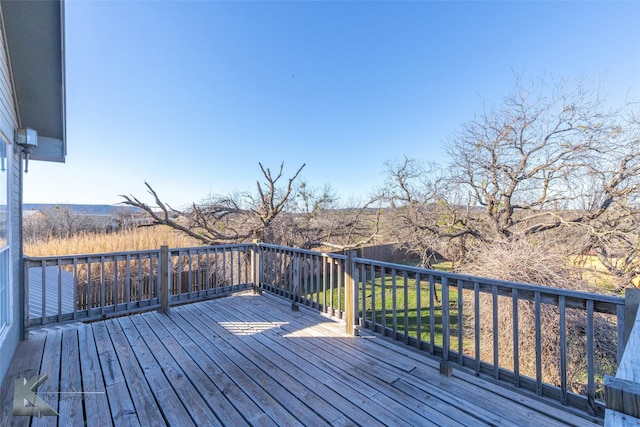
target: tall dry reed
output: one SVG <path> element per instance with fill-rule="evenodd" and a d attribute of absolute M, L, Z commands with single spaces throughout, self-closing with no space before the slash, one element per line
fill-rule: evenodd
<path fill-rule="evenodd" d="M 54 237 L 33 243 L 25 243 L 24 251 L 27 256 L 45 256 L 117 252 L 156 249 L 163 245 L 167 245 L 171 248 L 197 246 L 202 245 L 199 241 L 179 233 L 165 225 L 155 227 L 148 227 L 136 228 L 113 233 L 83 233 L 67 238 L 60 238 Z"/>

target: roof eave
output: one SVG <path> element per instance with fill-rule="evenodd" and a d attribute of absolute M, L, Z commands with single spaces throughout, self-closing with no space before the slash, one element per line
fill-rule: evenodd
<path fill-rule="evenodd" d="M 0 2 L 9 60 L 19 127 L 30 127 L 38 132 L 38 147 L 34 149 L 30 155 L 30 160 L 64 162 L 66 155 L 66 126 L 64 48 L 64 5 L 62 1 L 12 1 L 2 0 Z"/>

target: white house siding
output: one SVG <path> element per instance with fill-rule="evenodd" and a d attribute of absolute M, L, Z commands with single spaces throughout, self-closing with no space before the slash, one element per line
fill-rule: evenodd
<path fill-rule="evenodd" d="M 18 155 L 14 152 L 12 143 L 14 131 L 18 124 L 15 107 L 8 63 L 7 51 L 4 36 L 4 27 L 0 33 L 1 48 L 0 53 L 0 138 L 6 142 L 10 143 L 7 148 L 7 169 L 9 188 L 7 200 L 8 204 L 9 222 L 11 229 L 8 233 L 8 241 L 10 249 L 11 268 L 9 274 L 9 285 L 12 290 L 13 310 L 13 321 L 0 337 L 0 383 L 4 377 L 20 337 L 21 319 L 21 310 L 17 310 L 20 299 L 19 291 L 20 257 L 21 251 L 19 246 L 21 242 L 20 215 L 20 200 L 21 196 L 20 185 L 20 161 Z M 0 25 L 4 24 L 0 20 Z"/>

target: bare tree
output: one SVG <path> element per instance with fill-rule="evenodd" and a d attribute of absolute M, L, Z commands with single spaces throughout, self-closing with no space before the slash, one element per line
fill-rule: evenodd
<path fill-rule="evenodd" d="M 282 163 L 276 175 L 259 163 L 264 180 L 256 182 L 257 194 L 243 193 L 227 196 L 215 196 L 203 204 L 193 203 L 189 210 L 180 211 L 161 201 L 155 190 L 145 182 L 149 192 L 155 199 L 155 207 L 143 202 L 134 196 L 121 195 L 124 199 L 123 203 L 144 210 L 154 221 L 149 225 L 167 225 L 206 244 L 216 244 L 245 241 L 256 239 L 269 241 L 272 224 L 284 209 L 294 190 L 294 182 L 305 165 L 300 166 L 283 187 L 279 186 L 284 174 L 284 163 Z"/>
<path fill-rule="evenodd" d="M 448 140 L 446 146 L 451 162 L 440 175 L 418 168 L 412 159 L 389 169 L 390 185 L 386 189 L 396 216 L 423 246 L 445 241 L 461 250 L 462 257 L 471 245 L 481 242 L 487 244 L 522 238 L 529 239 L 542 233 L 561 233 L 574 241 L 577 254 L 593 252 L 621 284 L 628 283 L 631 277 L 640 274 L 638 263 L 640 249 L 637 224 L 640 212 L 640 124 L 633 104 L 610 110 L 599 97 L 597 88 L 589 89 L 580 81 L 573 87 L 541 81 L 526 87 L 518 78 L 514 91 L 503 99 L 501 104 L 488 107 Z"/>
<path fill-rule="evenodd" d="M 375 207 L 379 201 L 375 198 L 358 207 L 339 207 L 338 198 L 328 185 L 321 189 L 310 187 L 306 182 L 301 182 L 297 190 L 296 196 L 292 201 L 289 211 L 283 218 L 283 228 L 282 233 L 291 235 L 286 244 L 310 249 L 318 247 L 342 251 L 357 248 L 371 243 L 383 236 L 380 229 L 380 220 L 381 210 Z"/>
<path fill-rule="evenodd" d="M 502 106 L 493 108 L 463 127 L 462 131 L 451 139 L 447 147 L 452 160 L 451 169 L 453 183 L 470 193 L 473 204 L 483 207 L 483 214 L 467 217 L 466 233 L 485 241 L 496 241 L 558 230 L 563 234 L 575 229 L 583 238 L 575 240 L 582 245 L 578 253 L 594 252 L 608 269 L 624 283 L 638 273 L 638 228 L 631 225 L 638 220 L 640 187 L 640 127 L 635 115 L 627 109 L 606 109 L 596 90 L 586 90 L 581 83 L 569 90 L 561 85 L 525 88 L 518 82 L 515 92 L 504 99 Z"/>
<path fill-rule="evenodd" d="M 45 240 L 51 237 L 55 237 L 68 238 L 78 233 L 88 231 L 93 231 L 97 229 L 98 225 L 91 215 L 80 212 L 75 212 L 67 206 L 55 206 L 44 210 L 25 219 L 23 226 L 25 236 L 25 240 L 32 242 L 37 241 L 41 239 Z"/>
<path fill-rule="evenodd" d="M 155 206 L 144 203 L 134 196 L 122 196 L 125 204 L 143 209 L 153 221 L 148 225 L 167 225 L 206 244 L 216 244 L 248 241 L 255 239 L 270 243 L 305 248 L 316 248 L 321 247 L 342 250 L 354 248 L 367 244 L 380 237 L 380 210 L 372 208 L 375 199 L 359 208 L 341 209 L 337 206 L 337 197 L 328 185 L 320 190 L 309 186 L 306 182 L 294 183 L 304 166 L 303 164 L 282 186 L 284 164 L 281 164 L 277 174 L 273 174 L 269 168 L 265 168 L 260 164 L 263 181 L 256 181 L 256 193 L 240 193 L 224 196 L 215 196 L 200 204 L 193 204 L 188 210 L 180 211 L 161 201 L 157 193 L 149 184 L 145 183 L 155 202 Z"/>

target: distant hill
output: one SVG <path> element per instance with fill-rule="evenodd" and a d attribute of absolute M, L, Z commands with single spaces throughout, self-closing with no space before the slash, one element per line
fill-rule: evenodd
<path fill-rule="evenodd" d="M 139 214 L 145 212 L 140 209 L 131 206 L 121 205 L 102 205 L 80 204 L 41 204 L 25 203 L 23 206 L 23 210 L 28 211 L 46 211 L 51 210 L 57 207 L 61 208 L 65 208 L 76 214 L 113 216 L 121 214 L 130 215 Z"/>

